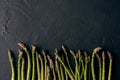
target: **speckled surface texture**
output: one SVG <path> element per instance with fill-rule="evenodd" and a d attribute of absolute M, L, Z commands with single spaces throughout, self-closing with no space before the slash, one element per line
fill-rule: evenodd
<path fill-rule="evenodd" d="M 66 0 L 0 0 L 0 80 L 10 80 L 11 73 L 9 61 L 8 62 L 7 50 L 9 49 L 13 50 L 14 53 L 17 57 L 17 51 L 18 47 L 17 43 L 19 42 L 23 42 L 29 45 L 30 47 L 30 44 L 34 44 L 43 49 L 48 50 L 51 55 L 53 55 L 54 49 L 55 48 L 61 49 L 60 48 L 61 44 L 65 45 L 69 48 L 75 50 L 79 49 L 84 49 L 88 51 L 90 51 L 94 48 L 98 46 L 101 46 L 108 50 L 112 51 L 113 52 L 114 60 L 114 69 L 113 73 L 114 79 L 112 80 L 120 80 L 120 75 L 119 77 L 120 71 L 120 9 L 119 0 Z"/>

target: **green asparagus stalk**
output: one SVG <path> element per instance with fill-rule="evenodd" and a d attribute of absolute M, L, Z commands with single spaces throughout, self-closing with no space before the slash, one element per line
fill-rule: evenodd
<path fill-rule="evenodd" d="M 65 72 L 65 80 L 68 80 L 68 75 L 66 71 Z"/>
<path fill-rule="evenodd" d="M 71 49 L 70 52 L 73 56 L 75 61 L 76 68 L 75 66 L 75 80 L 78 80 L 78 72 L 79 74 L 78 70 L 79 72 L 78 65 L 77 59 L 75 54 Z"/>
<path fill-rule="evenodd" d="M 35 74 L 36 76 L 35 72 L 36 74 L 36 68 L 35 59 L 35 55 L 36 51 L 35 53 L 36 48 L 33 44 L 32 47 L 32 80 L 35 80 L 36 78 Z"/>
<path fill-rule="evenodd" d="M 15 78 L 16 75 L 15 74 L 15 69 L 13 57 L 11 56 L 12 54 L 8 49 L 8 53 L 9 61 L 11 66 L 12 74 L 11 80 L 15 80 L 16 76 Z"/>
<path fill-rule="evenodd" d="M 50 68 L 51 67 L 47 66 L 47 80 L 50 80 Z"/>
<path fill-rule="evenodd" d="M 79 69 L 80 71 L 79 66 L 79 53 L 77 52 L 75 56 L 76 58 L 76 68 L 77 80 L 81 79 L 80 78 L 80 76 Z"/>
<path fill-rule="evenodd" d="M 25 80 L 25 60 L 26 59 L 22 58 L 22 62 L 21 73 L 21 80 Z"/>
<path fill-rule="evenodd" d="M 39 75 L 41 75 L 40 71 L 41 65 L 40 67 L 39 56 L 38 52 L 36 52 L 36 58 L 37 68 L 37 72 L 38 80 L 41 80 L 41 76 Z"/>
<path fill-rule="evenodd" d="M 48 54 L 47 57 L 50 63 L 50 67 L 52 71 L 53 75 L 53 79 L 54 78 L 53 80 L 58 80 L 56 79 L 56 75 L 53 62 L 50 56 Z"/>
<path fill-rule="evenodd" d="M 42 50 L 42 51 L 44 58 L 45 71 L 44 75 L 44 79 L 48 78 L 47 77 L 47 61 L 46 54 L 44 50 Z"/>
<path fill-rule="evenodd" d="M 58 60 L 62 65 L 67 73 L 71 79 L 72 80 L 76 79 L 74 77 L 74 75 L 72 75 L 72 74 L 65 64 L 64 63 L 58 54 L 58 52 L 56 52 L 55 55 Z M 57 51 L 57 50 L 58 49 L 54 50 Z"/>
<path fill-rule="evenodd" d="M 99 66 L 99 80 L 101 80 L 102 75 L 101 77 L 102 74 L 101 73 L 102 68 L 101 63 L 101 59 L 99 55 L 97 54 L 96 53 L 97 60 L 98 58 Z"/>
<path fill-rule="evenodd" d="M 98 47 L 94 49 L 92 54 L 91 67 L 92 76 L 93 80 L 96 80 L 94 68 L 94 58 L 96 53 L 101 50 L 101 47 Z"/>
<path fill-rule="evenodd" d="M 106 53 L 102 52 L 102 80 L 105 80 L 105 54 Z"/>
<path fill-rule="evenodd" d="M 86 52 L 84 52 L 85 56 L 85 65 L 84 76 L 84 80 L 87 80 L 87 74 L 88 62 L 89 61 L 88 56 Z"/>
<path fill-rule="evenodd" d="M 27 69 L 27 79 L 25 80 L 30 80 L 31 76 L 31 61 L 30 54 L 26 46 L 22 43 L 18 43 L 18 44 L 26 53 L 28 62 Z"/>
<path fill-rule="evenodd" d="M 18 74 L 18 80 L 21 80 L 21 63 L 23 52 L 20 50 L 17 51 L 19 52 L 18 59 L 18 72 L 17 70 Z"/>
<path fill-rule="evenodd" d="M 83 79 L 84 71 L 84 64 L 83 57 L 81 57 L 81 62 L 82 68 L 81 77 L 80 75 L 81 79 L 82 80 Z"/>
<path fill-rule="evenodd" d="M 65 54 L 66 60 L 68 65 L 68 69 L 69 68 L 71 73 L 73 74 L 71 75 L 75 75 L 70 65 L 69 58 L 68 59 L 68 54 L 64 46 L 62 44 L 62 48 Z"/>
<path fill-rule="evenodd" d="M 60 69 L 61 75 L 61 79 L 64 80 L 64 76 L 63 67 L 61 63 L 60 65 Z M 64 60 L 63 55 L 62 57 L 63 62 Z"/>
<path fill-rule="evenodd" d="M 56 71 L 58 75 L 58 80 L 62 80 L 60 72 L 60 69 L 59 65 L 58 60 L 59 59 L 55 58 L 55 65 Z"/>
<path fill-rule="evenodd" d="M 44 77 L 44 66 L 42 56 L 39 54 L 38 56 L 40 61 L 41 69 L 41 76 L 40 74 L 41 80 L 45 80 Z"/>
<path fill-rule="evenodd" d="M 110 52 L 109 51 L 107 52 L 109 59 L 109 69 L 108 76 L 108 80 L 111 80 L 111 76 L 112 68 L 112 57 Z"/>
<path fill-rule="evenodd" d="M 56 75 L 56 74 L 55 70 L 54 65 L 52 60 L 53 70 L 53 72 L 54 80 L 57 80 Z"/>
<path fill-rule="evenodd" d="M 89 65 L 88 68 L 89 66 L 88 76 L 88 80 L 91 80 L 91 71 L 90 60 L 90 56 L 88 56 L 89 61 Z"/>
<path fill-rule="evenodd" d="M 62 64 L 60 64 L 60 70 L 61 76 L 61 80 L 64 80 L 64 74 L 62 66 Z"/>
<path fill-rule="evenodd" d="M 81 73 L 81 53 L 79 49 L 78 52 L 78 80 L 81 80 L 80 71 Z"/>

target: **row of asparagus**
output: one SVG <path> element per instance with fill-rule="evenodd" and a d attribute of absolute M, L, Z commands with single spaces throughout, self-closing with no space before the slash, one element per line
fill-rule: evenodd
<path fill-rule="evenodd" d="M 106 61 L 105 56 L 105 52 L 100 50 L 102 50 L 101 46 L 94 49 L 91 56 L 90 56 L 85 52 L 86 51 L 82 52 L 79 50 L 76 52 L 75 52 L 71 50 L 68 51 L 63 45 L 62 48 L 63 53 L 62 53 L 56 49 L 55 50 L 55 57 L 53 60 L 43 49 L 41 53 L 40 54 L 38 50 L 37 52 L 36 46 L 32 45 L 32 51 L 28 50 L 28 48 L 22 43 L 18 43 L 19 47 L 20 45 L 21 50 L 18 50 L 18 56 L 17 69 L 15 66 L 15 61 L 10 50 L 8 52 L 9 59 L 11 67 L 12 74 L 11 79 L 12 80 L 105 80 L 107 76 L 107 78 L 109 80 L 111 80 L 112 62 L 112 57 L 110 52 L 108 51 L 106 52 L 108 56 L 109 62 L 109 70 L 107 71 L 106 70 L 106 64 L 105 66 Z M 95 66 L 97 65 L 100 67 L 97 69 L 95 69 Z M 96 72 L 99 72 L 99 76 L 97 78 Z M 98 64 L 96 64 L 95 65 L 95 60 L 97 59 Z M 73 60 L 71 60 L 70 55 L 72 56 Z M 74 65 L 70 64 L 73 63 L 74 63 Z M 106 72 L 108 73 L 107 74 L 106 76 Z M 26 54 L 26 59 L 25 57 Z M 73 61 L 75 62 L 70 62 Z M 17 75 L 16 73 L 17 71 Z"/>

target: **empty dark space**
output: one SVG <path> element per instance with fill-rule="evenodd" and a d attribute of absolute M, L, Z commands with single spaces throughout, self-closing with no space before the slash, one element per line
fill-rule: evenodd
<path fill-rule="evenodd" d="M 40 48 L 42 48 L 46 50 L 53 56 L 54 49 L 56 48 L 61 49 L 61 45 L 63 44 L 63 45 L 67 46 L 67 48 L 75 50 L 79 49 L 86 50 L 90 53 L 95 47 L 100 46 L 107 50 L 111 50 L 113 57 L 113 73 L 112 80 L 120 80 L 119 71 L 120 73 L 120 6 L 120 2 L 116 0 L 0 0 L 0 80 L 10 80 L 11 75 L 11 71 L 7 53 L 8 49 L 12 50 L 17 59 L 18 52 L 17 54 L 18 47 L 19 48 L 17 44 L 19 42 L 23 42 L 27 44 L 30 47 L 31 44 L 34 44 Z"/>

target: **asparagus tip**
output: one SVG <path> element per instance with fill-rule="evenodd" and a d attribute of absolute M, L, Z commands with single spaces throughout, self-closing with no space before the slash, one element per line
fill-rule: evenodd
<path fill-rule="evenodd" d="M 42 50 L 43 55 L 46 53 L 44 52 L 46 51 Z"/>
<path fill-rule="evenodd" d="M 86 51 L 84 51 L 84 55 L 87 56 L 88 56 Z"/>
<path fill-rule="evenodd" d="M 35 50 L 36 46 L 32 44 L 33 45 L 31 45 L 33 50 Z"/>
<path fill-rule="evenodd" d="M 70 53 L 73 55 L 75 55 L 74 51 L 70 50 Z"/>
<path fill-rule="evenodd" d="M 48 54 L 47 56 L 47 57 L 50 62 L 51 58 Z"/>
<path fill-rule="evenodd" d="M 102 49 L 101 47 L 98 47 L 94 49 L 95 54 L 96 53 Z"/>
<path fill-rule="evenodd" d="M 53 69 L 53 62 L 50 56 L 48 54 L 47 57 L 50 63 L 50 68 Z"/>
<path fill-rule="evenodd" d="M 77 53 L 76 56 L 77 60 L 79 57 L 79 53 Z"/>
<path fill-rule="evenodd" d="M 84 51 L 85 59 L 86 62 L 90 61 L 89 60 L 88 56 L 86 52 L 87 51 Z"/>
<path fill-rule="evenodd" d="M 81 51 L 79 49 L 78 51 L 78 55 L 80 58 L 81 55 Z"/>
<path fill-rule="evenodd" d="M 112 56 L 110 52 L 108 50 L 107 53 L 110 60 L 112 60 Z"/>
<path fill-rule="evenodd" d="M 8 50 L 8 55 L 10 59 L 11 57 L 11 52 L 12 51 Z"/>
<path fill-rule="evenodd" d="M 22 48 L 26 48 L 24 44 L 22 43 L 18 43 L 18 45 Z"/>
<path fill-rule="evenodd" d="M 63 44 L 62 46 L 61 46 L 64 51 L 65 51 L 65 48 Z"/>
<path fill-rule="evenodd" d="M 78 51 L 79 55 L 81 52 L 79 49 Z"/>
<path fill-rule="evenodd" d="M 58 53 L 58 49 L 56 48 L 55 47 L 55 52 Z"/>
<path fill-rule="evenodd" d="M 67 53 L 66 49 L 62 44 L 62 48 L 65 54 L 67 55 Z"/>
<path fill-rule="evenodd" d="M 46 58 L 46 54 L 44 50 L 42 50 L 42 55 L 43 53 L 44 58 Z"/>

